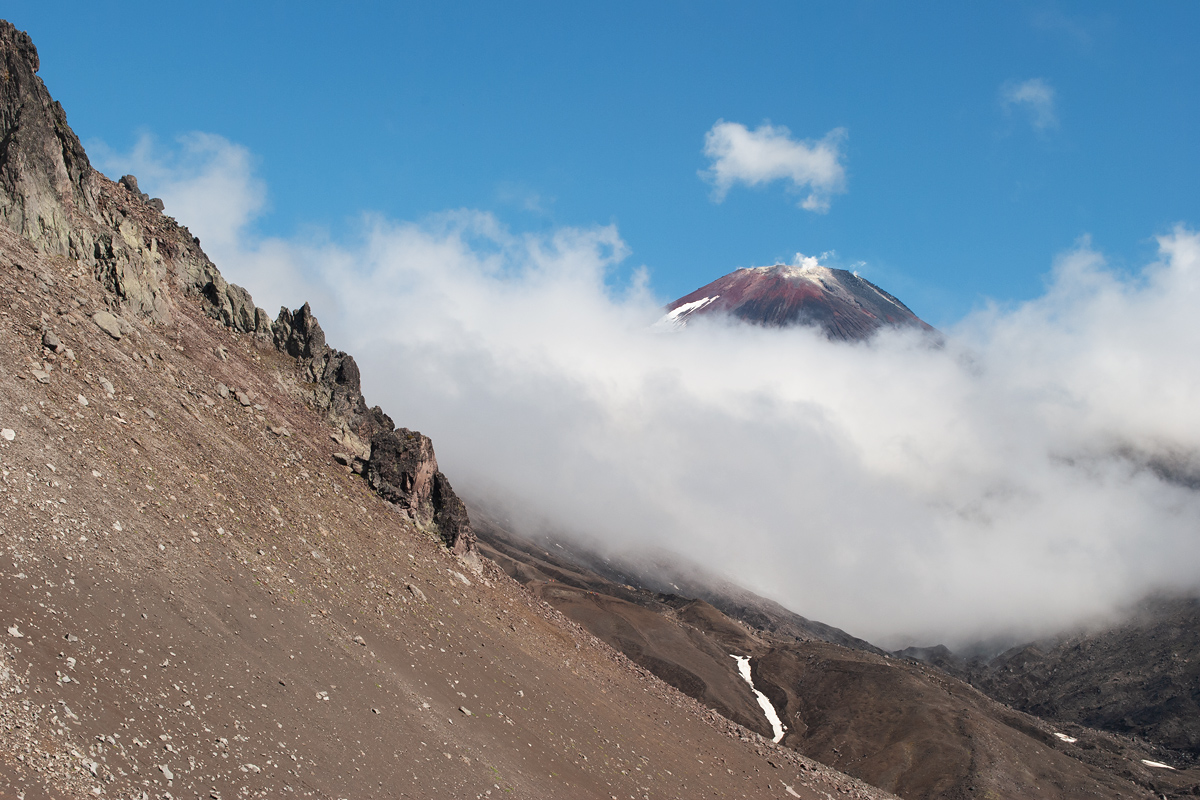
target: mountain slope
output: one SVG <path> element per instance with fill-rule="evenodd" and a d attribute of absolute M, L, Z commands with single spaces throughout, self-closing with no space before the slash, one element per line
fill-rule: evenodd
<path fill-rule="evenodd" d="M 802 265 L 781 265 L 739 269 L 669 304 L 659 327 L 682 327 L 696 317 L 724 314 L 748 323 L 777 327 L 803 325 L 818 327 L 832 340 L 863 341 L 883 327 L 909 327 L 933 333 L 934 329 L 922 321 L 898 299 L 850 271 L 823 267 L 810 258 Z"/>
<path fill-rule="evenodd" d="M 986 662 L 957 659 L 945 652 L 940 666 L 967 679 L 994 698 L 1043 717 L 1098 728 L 1125 736 L 1136 736 L 1168 750 L 1165 760 L 1195 764 L 1200 758 L 1200 598 L 1186 597 L 1148 597 L 1125 622 L 1097 631 L 1085 631 L 1015 647 Z"/>
<path fill-rule="evenodd" d="M 329 347 L 308 307 L 270 319 L 243 290 L 226 282 L 192 236 L 138 193 L 91 170 L 65 117 L 36 76 L 37 56 L 27 36 L 0 22 L 0 56 L 5 63 L 0 244 L 0 548 L 0 797 L 489 797 L 862 797 L 887 795 L 785 750 L 703 709 L 545 606 L 476 553 L 466 513 L 439 472 L 429 439 L 394 425 L 380 409 L 365 407 L 352 358 Z"/>

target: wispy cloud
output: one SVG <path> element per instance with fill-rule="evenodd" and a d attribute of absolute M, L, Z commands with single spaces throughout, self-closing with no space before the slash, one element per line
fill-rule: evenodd
<path fill-rule="evenodd" d="M 1001 104 L 1007 113 L 1018 111 L 1026 115 L 1033 128 L 1039 132 L 1058 127 L 1058 120 L 1056 106 L 1056 92 L 1043 78 L 1033 78 L 1022 82 L 1008 82 L 1001 86 L 1000 93 Z"/>
<path fill-rule="evenodd" d="M 987 308 L 948 330 L 942 348 L 899 332 L 863 345 L 834 344 L 811 332 L 697 322 L 683 335 L 655 335 L 650 329 L 662 308 L 641 280 L 614 291 L 607 276 L 629 253 L 615 227 L 561 228 L 544 235 L 512 232 L 482 212 L 452 212 L 413 223 L 370 217 L 335 243 L 248 237 L 252 228 L 209 217 L 202 223 L 242 232 L 217 259 L 226 277 L 249 288 L 260 303 L 283 294 L 292 306 L 311 299 L 332 344 L 355 354 L 362 368 L 365 394 L 401 423 L 433 436 L 441 465 L 464 497 L 499 503 L 512 517 L 623 555 L 654 547 L 679 552 L 802 613 L 886 644 L 911 636 L 925 643 L 1001 633 L 1042 634 L 1121 606 L 1156 588 L 1195 588 L 1200 582 L 1200 416 L 1200 372 L 1183 368 L 1200 348 L 1200 234 L 1181 227 L 1159 238 L 1160 256 L 1133 276 L 1111 270 L 1086 239 L 1056 260 L 1044 296 L 1016 306 Z M 197 193 L 168 200 L 168 207 L 211 202 L 202 179 L 171 184 Z M 173 181 L 169 167 L 142 169 Z M 167 195 L 147 176 L 146 191 Z"/>
<path fill-rule="evenodd" d="M 1084 51 L 1090 50 L 1095 44 L 1097 30 L 1103 30 L 1109 27 L 1109 20 L 1105 17 L 1088 18 L 1078 14 L 1069 15 L 1056 8 L 1048 8 L 1036 11 L 1031 15 L 1030 20 L 1033 27 L 1039 30 L 1059 34 L 1078 49 Z"/>
<path fill-rule="evenodd" d="M 844 128 L 836 128 L 817 141 L 793 139 L 787 127 L 764 124 L 753 130 L 739 123 L 720 120 L 706 133 L 704 153 L 711 161 L 710 167 L 700 174 L 713 184 L 713 198 L 720 203 L 732 187 L 738 183 L 755 186 L 782 180 L 788 182 L 794 191 L 809 193 L 800 203 L 801 208 L 822 213 L 828 211 L 831 196 L 845 191 L 845 171 L 842 161 L 841 146 L 847 135 Z"/>
<path fill-rule="evenodd" d="M 554 204 L 554 198 L 545 197 L 537 191 L 525 185 L 519 183 L 506 181 L 497 185 L 495 193 L 496 198 L 500 203 L 537 215 L 547 215 Z"/>

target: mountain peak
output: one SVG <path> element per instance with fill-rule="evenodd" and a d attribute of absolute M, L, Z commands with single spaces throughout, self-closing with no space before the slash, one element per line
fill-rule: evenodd
<path fill-rule="evenodd" d="M 69 127 L 62 106 L 53 99 L 37 74 L 40 64 L 37 50 L 29 36 L 7 21 L 0 20 L 0 214 L 0 223 L 28 239 L 43 252 L 66 254 L 72 250 L 70 235 L 73 220 L 78 214 L 93 215 L 96 209 L 93 171 L 79 139 Z"/>
<path fill-rule="evenodd" d="M 668 305 L 657 327 L 671 329 L 685 327 L 692 317 L 721 313 L 754 324 L 772 327 L 803 325 L 820 327 L 829 339 L 862 342 L 884 327 L 913 327 L 930 332 L 934 331 L 897 298 L 851 271 L 822 266 L 816 258 L 808 257 L 792 263 L 738 269 Z"/>

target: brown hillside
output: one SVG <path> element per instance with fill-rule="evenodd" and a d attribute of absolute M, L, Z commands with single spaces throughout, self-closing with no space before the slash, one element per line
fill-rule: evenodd
<path fill-rule="evenodd" d="M 1190 796 L 1200 789 L 1200 772 L 1154 746 L 1073 724 L 1051 723 L 1000 704 L 960 680 L 923 664 L 888 656 L 869 646 L 847 647 L 841 641 L 858 641 L 840 631 L 829 631 L 839 642 L 820 641 L 812 635 L 827 626 L 774 625 L 762 617 L 766 602 L 741 589 L 729 608 L 746 610 L 746 619 L 733 619 L 709 603 L 656 592 L 608 579 L 587 567 L 601 559 L 521 540 L 484 517 L 479 525 L 481 550 L 536 594 L 641 665 L 705 705 L 765 735 L 771 735 L 767 721 L 729 655 L 750 655 L 753 682 L 769 699 L 787 728 L 782 744 L 905 798 L 1034 798 Z M 1148 766 L 1145 761 L 1169 763 L 1179 769 Z"/>

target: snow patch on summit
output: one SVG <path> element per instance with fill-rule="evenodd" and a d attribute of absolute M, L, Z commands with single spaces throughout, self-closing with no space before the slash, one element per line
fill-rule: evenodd
<path fill-rule="evenodd" d="M 699 300 L 683 304 L 666 314 L 651 327 L 655 330 L 670 331 L 681 329 L 686 325 L 687 319 L 692 313 L 704 308 L 719 299 L 720 295 L 706 297 Z"/>

